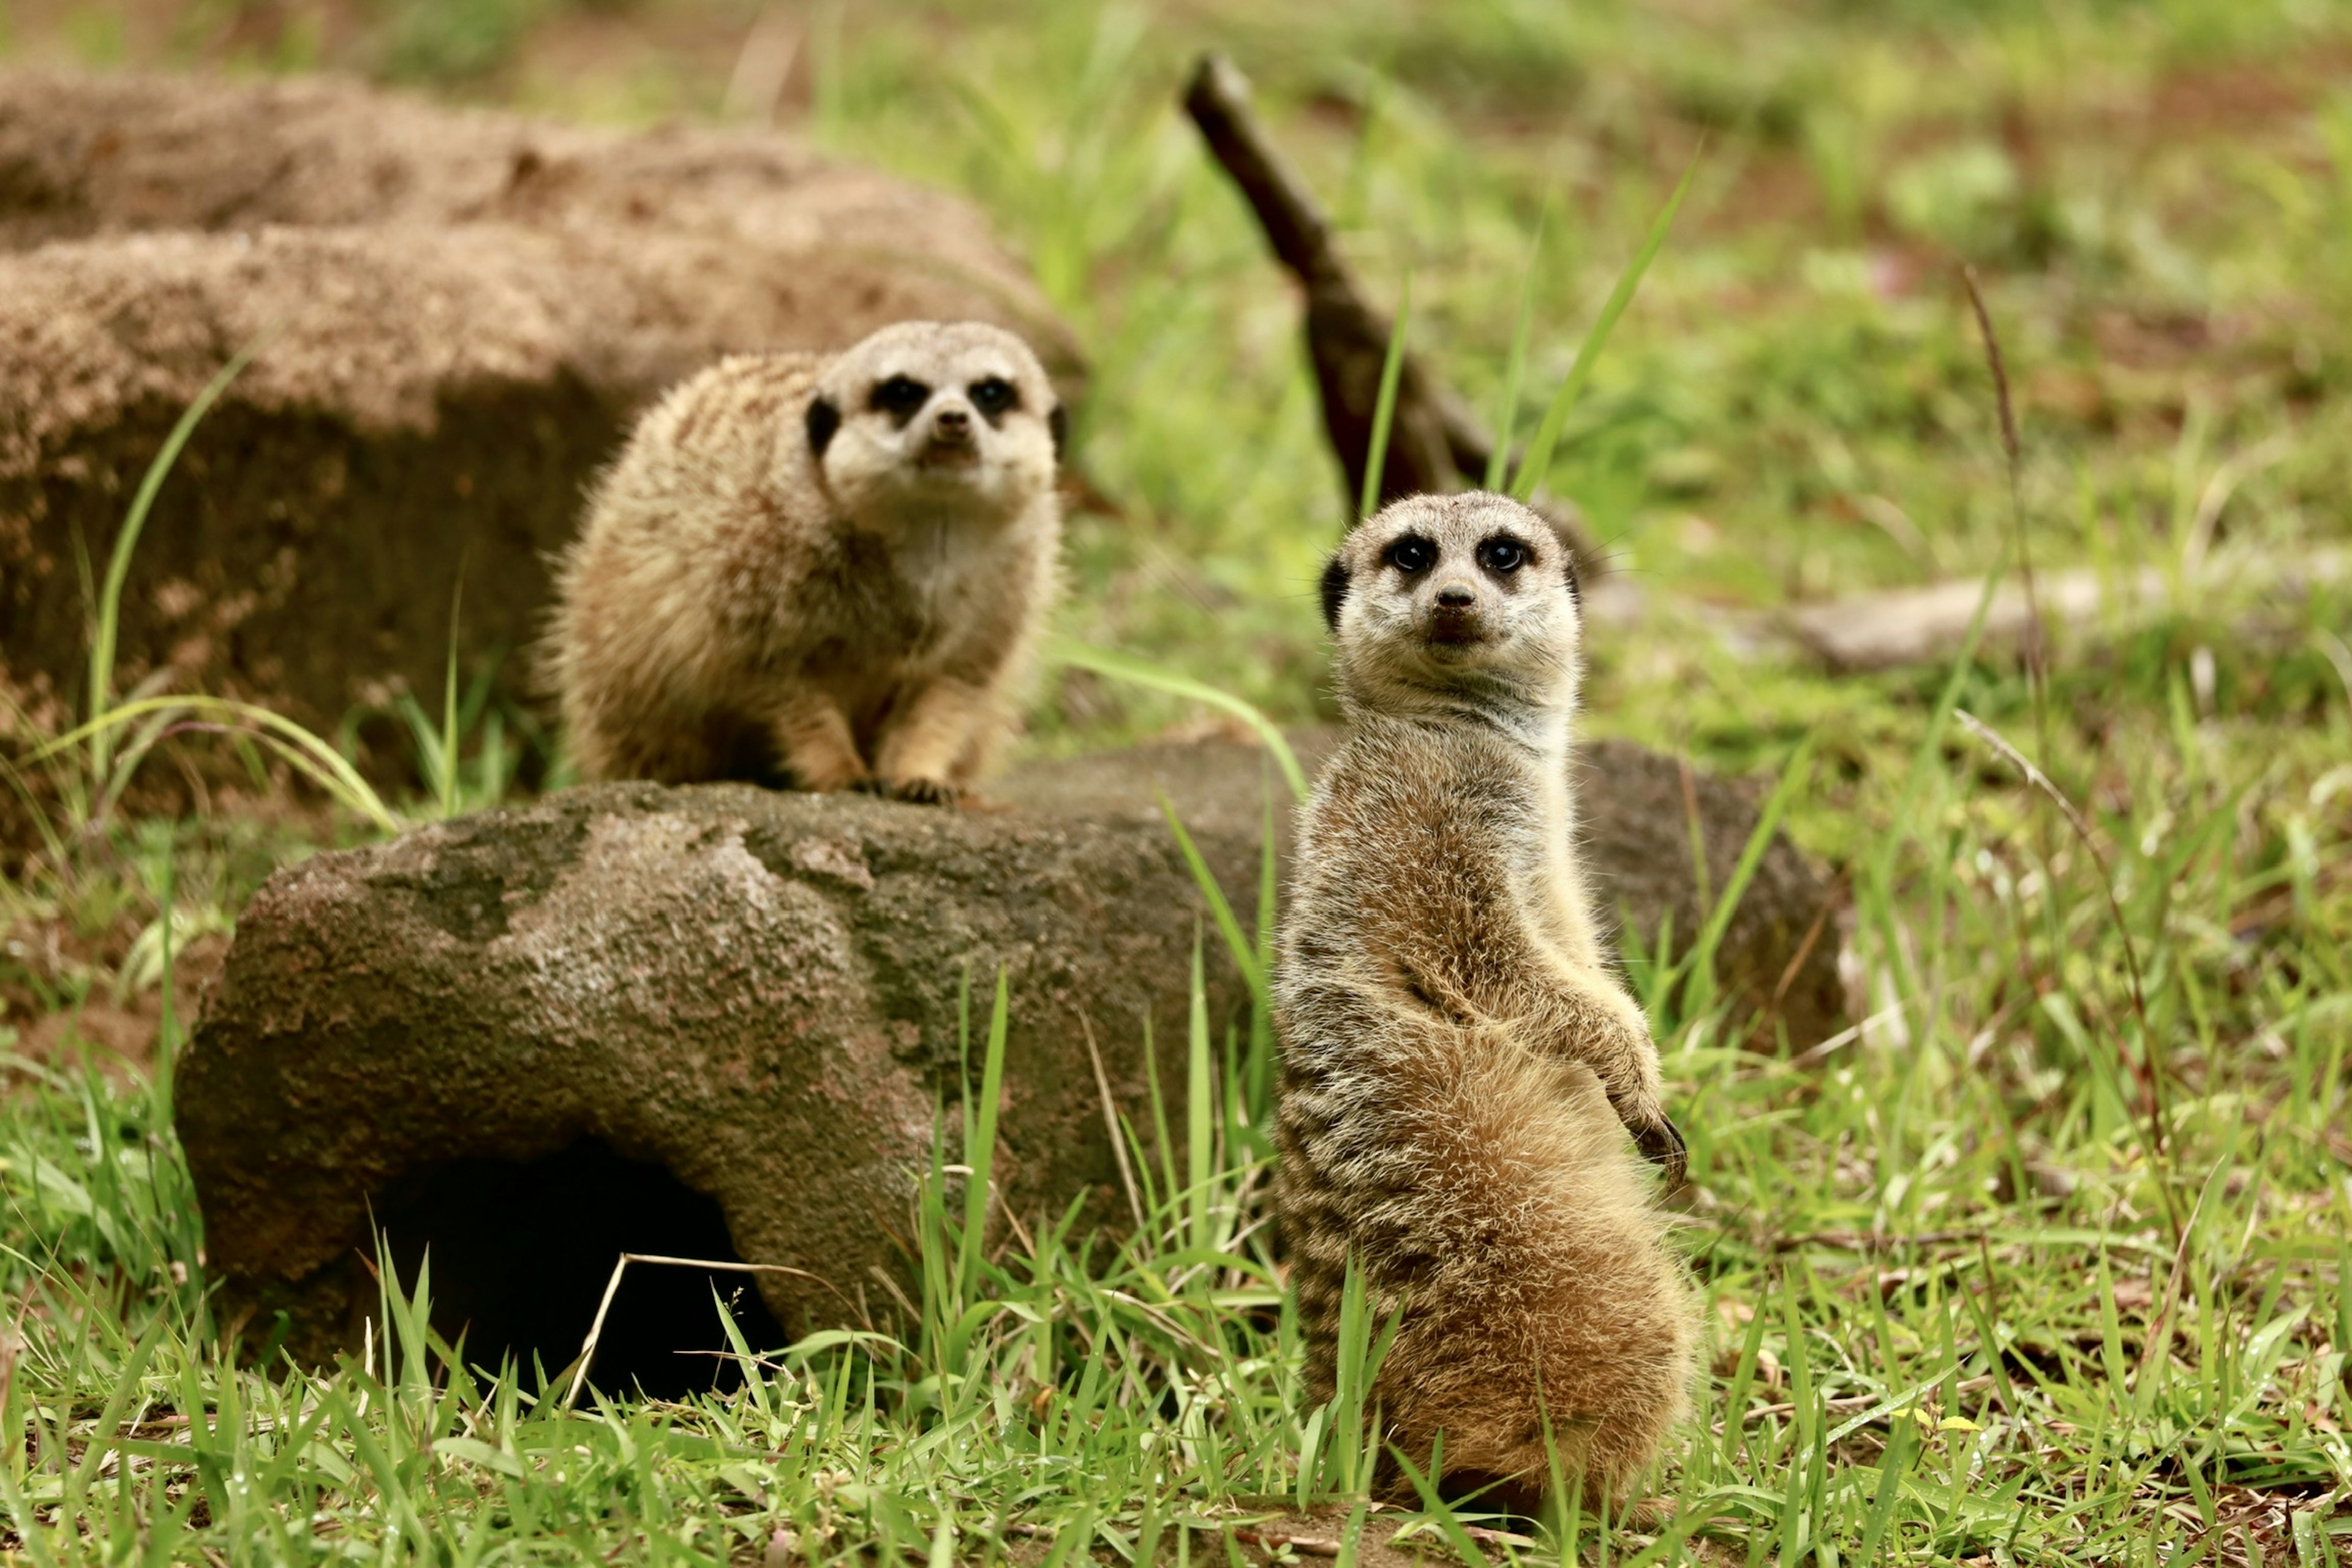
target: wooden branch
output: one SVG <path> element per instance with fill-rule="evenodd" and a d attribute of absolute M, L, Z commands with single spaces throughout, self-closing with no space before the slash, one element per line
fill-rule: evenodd
<path fill-rule="evenodd" d="M 1982 592 L 1981 582 L 1963 579 L 1795 606 L 1779 616 L 1779 628 L 1834 671 L 1855 673 L 1948 661 L 1963 645 Z M 2095 630 L 2103 619 L 2138 626 L 2168 602 L 2171 590 L 2164 574 L 2152 566 L 2116 576 L 2083 567 L 2042 574 L 2037 605 L 2015 582 L 2000 585 L 1986 616 L 1979 646 L 1990 651 L 2020 647 L 2032 636 L 2037 616 L 2059 626 Z M 2234 579 L 2266 598 L 2294 598 L 2352 577 L 2352 552 L 2321 549 L 2290 560 L 2263 559 L 2243 563 Z M 2242 623 L 2241 635 L 2254 636 L 2256 626 Z"/>
<path fill-rule="evenodd" d="M 1209 52 L 1200 58 L 1184 93 L 1183 104 L 1208 142 L 1211 151 L 1244 195 L 1265 230 L 1276 258 L 1310 288 L 1333 287 L 1353 295 L 1356 289 L 1333 244 L 1329 223 L 1301 177 L 1269 143 L 1249 104 L 1249 83 L 1225 55 Z"/>
<path fill-rule="evenodd" d="M 1226 57 L 1213 52 L 1200 58 L 1182 100 L 1213 155 L 1248 201 L 1276 257 L 1304 288 L 1307 349 L 1318 383 L 1328 437 L 1342 470 L 1346 506 L 1351 519 L 1362 494 L 1381 371 L 1394 321 L 1370 305 L 1334 243 L 1330 223 L 1299 174 L 1271 143 L 1250 105 L 1248 81 Z M 1482 480 L 1495 440 L 1465 402 L 1409 351 L 1402 367 L 1378 495 L 1381 504 L 1408 495 L 1449 491 Z M 1568 542 L 1589 574 L 1599 565 L 1572 508 L 1546 498 L 1537 507 Z"/>

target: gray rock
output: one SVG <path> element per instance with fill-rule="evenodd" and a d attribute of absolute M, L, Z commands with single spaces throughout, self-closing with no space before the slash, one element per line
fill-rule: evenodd
<path fill-rule="evenodd" d="M 1076 1208 L 1081 1227 L 1122 1221 L 1126 1209 L 1087 1038 L 1098 1042 L 1113 1099 L 1137 1127 L 1150 1128 L 1144 1030 L 1159 1042 L 1171 1116 L 1180 1118 L 1189 973 L 1202 906 L 1155 802 L 1164 790 L 1241 910 L 1253 905 L 1268 787 L 1286 837 L 1288 803 L 1255 748 L 1205 742 L 1033 766 L 1005 782 L 1001 809 L 963 812 L 721 786 L 603 785 L 417 831 L 383 847 L 321 856 L 272 876 L 245 913 L 179 1076 L 179 1121 L 227 1312 L 254 1338 L 278 1330 L 313 1360 L 353 1341 L 376 1296 L 369 1273 L 373 1217 L 409 1271 L 428 1240 L 448 1332 L 470 1318 L 476 1352 L 536 1349 L 551 1368 L 570 1359 L 617 1249 L 739 1257 L 807 1271 L 761 1279 L 778 1333 L 891 1316 L 916 1174 L 929 1161 L 938 1110 L 956 1140 L 959 1017 L 967 973 L 976 1034 L 1002 965 L 1013 1001 L 998 1176 L 1005 1210 L 1034 1228 Z M 1616 897 L 1646 929 L 1673 906 L 1678 931 L 1693 923 L 1680 772 L 1675 763 L 1614 744 L 1592 751 L 1587 784 L 1595 855 Z M 1777 845 L 1725 952 L 1727 974 L 1778 979 L 1825 895 L 1786 844 Z M 1755 818 L 1738 787 L 1700 778 L 1696 795 L 1724 871 Z M 1835 989 L 1824 941 L 1782 998 L 1815 1031 Z M 1217 1038 L 1245 1001 L 1212 931 L 1207 974 Z M 676 1310 L 710 1318 L 699 1277 Z"/>

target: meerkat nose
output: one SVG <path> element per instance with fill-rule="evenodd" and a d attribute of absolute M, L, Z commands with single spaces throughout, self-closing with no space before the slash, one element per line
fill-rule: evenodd
<path fill-rule="evenodd" d="M 969 433 L 971 419 L 969 412 L 960 407 L 951 406 L 941 409 L 935 417 L 934 426 L 935 433 L 943 437 L 957 438 Z"/>
<path fill-rule="evenodd" d="M 1476 597 L 1473 590 L 1466 585 L 1458 583 L 1446 584 L 1439 590 L 1436 595 L 1436 602 L 1440 607 L 1451 610 L 1467 609 L 1475 605 Z"/>

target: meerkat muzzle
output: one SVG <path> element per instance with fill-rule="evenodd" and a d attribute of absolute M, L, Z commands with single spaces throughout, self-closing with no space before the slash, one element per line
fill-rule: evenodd
<path fill-rule="evenodd" d="M 971 468 L 981 463 L 981 451 L 967 422 L 959 421 L 951 425 L 943 414 L 922 449 L 919 459 L 925 468 Z"/>
<path fill-rule="evenodd" d="M 1428 618 L 1425 636 L 1429 643 L 1444 645 L 1464 645 L 1484 640 L 1485 633 L 1476 594 L 1467 585 L 1450 584 L 1437 590 Z"/>

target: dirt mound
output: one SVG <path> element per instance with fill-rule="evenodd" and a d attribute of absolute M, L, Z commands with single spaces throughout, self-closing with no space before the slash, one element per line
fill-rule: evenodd
<path fill-rule="evenodd" d="M 145 466 L 205 381 L 244 345 L 265 346 L 194 436 L 142 535 L 124 605 L 118 689 L 169 667 L 173 686 L 257 699 L 321 730 L 396 685 L 437 693 L 449 646 L 449 594 L 464 576 L 461 664 L 504 658 L 502 679 L 516 689 L 548 595 L 545 558 L 572 531 L 582 482 L 612 453 L 626 417 L 658 388 L 723 352 L 841 346 L 897 318 L 982 318 L 1024 333 L 1072 395 L 1082 374 L 1074 342 L 974 210 L 956 200 L 821 158 L 784 136 L 679 129 L 631 134 L 444 109 L 333 80 L 247 83 L 0 72 L 0 695 L 54 727 L 79 697 L 87 604 L 80 561 L 102 565 Z"/>

